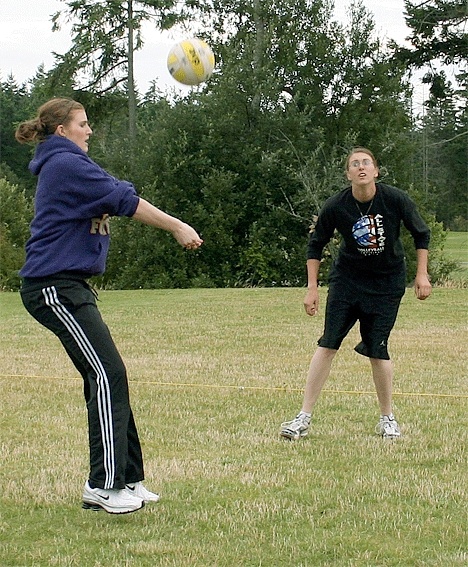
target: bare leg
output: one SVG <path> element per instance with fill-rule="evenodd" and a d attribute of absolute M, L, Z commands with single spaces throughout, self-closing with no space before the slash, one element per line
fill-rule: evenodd
<path fill-rule="evenodd" d="M 374 382 L 381 413 L 383 415 L 390 415 L 392 412 L 392 393 L 393 371 L 393 365 L 391 360 L 386 360 L 370 358 Z"/>
<path fill-rule="evenodd" d="M 310 414 L 319 396 L 323 386 L 329 375 L 332 362 L 337 350 L 330 349 L 322 347 L 318 347 L 312 358 L 310 365 L 304 392 L 304 397 L 302 411 Z"/>

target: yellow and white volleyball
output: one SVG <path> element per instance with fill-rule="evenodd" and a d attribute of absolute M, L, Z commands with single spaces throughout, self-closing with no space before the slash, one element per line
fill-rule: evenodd
<path fill-rule="evenodd" d="M 181 41 L 174 45 L 169 52 L 167 59 L 167 66 L 170 73 L 175 80 L 185 85 L 197 85 L 209 79 L 213 71 L 215 64 L 215 59 L 213 51 L 205 41 L 197 38 L 194 38 Z"/>

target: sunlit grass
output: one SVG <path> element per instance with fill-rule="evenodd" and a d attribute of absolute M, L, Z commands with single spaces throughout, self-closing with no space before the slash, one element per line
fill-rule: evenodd
<path fill-rule="evenodd" d="M 336 358 L 332 373 L 319 402 L 310 435 L 296 444 L 284 442 L 278 436 L 279 424 L 299 410 L 306 370 L 322 328 L 324 305 L 316 320 L 304 316 L 302 307 L 303 289 L 241 289 L 120 292 L 101 292 L 100 308 L 128 365 L 133 405 L 145 454 L 148 487 L 162 492 L 162 502 L 123 518 L 80 510 L 80 495 L 87 472 L 86 416 L 80 379 L 55 337 L 35 323 L 23 309 L 17 294 L 0 294 L 2 328 L 0 382 L 2 390 L 0 548 L 1 566 L 40 566 L 286 566 L 462 566 L 468 563 L 466 530 L 467 516 L 466 417 L 468 390 L 466 363 L 467 289 L 436 289 L 429 300 L 419 303 L 408 289 L 390 345 L 395 365 L 395 404 L 404 437 L 397 443 L 384 443 L 372 433 L 379 414 L 367 362 L 351 350 L 359 339 L 354 329 Z"/>
<path fill-rule="evenodd" d="M 468 262 L 468 232 L 459 232 L 449 231 L 447 234 L 444 250 L 455 259 L 464 262 Z"/>
<path fill-rule="evenodd" d="M 455 279 L 464 281 L 468 280 L 468 232 L 457 232 L 450 231 L 447 234 L 444 250 L 449 258 L 460 263 L 459 268 L 453 275 Z"/>

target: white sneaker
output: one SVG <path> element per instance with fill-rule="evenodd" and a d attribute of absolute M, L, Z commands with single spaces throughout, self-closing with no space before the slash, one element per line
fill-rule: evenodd
<path fill-rule="evenodd" d="M 111 514 L 122 514 L 134 512 L 142 508 L 145 503 L 143 499 L 130 493 L 125 489 L 112 489 L 90 488 L 88 480 L 84 487 L 82 508 L 96 510 L 102 509 Z"/>
<path fill-rule="evenodd" d="M 280 436 L 292 440 L 296 440 L 307 435 L 310 423 L 310 419 L 299 413 L 293 420 L 287 422 L 283 422 L 281 425 Z"/>
<path fill-rule="evenodd" d="M 160 499 L 160 495 L 152 492 L 147 489 L 141 482 L 126 484 L 126 489 L 129 493 L 142 499 L 145 503 L 154 502 L 158 502 Z"/>
<path fill-rule="evenodd" d="M 377 434 L 387 439 L 393 439 L 401 437 L 401 433 L 397 422 L 393 415 L 387 416 L 388 415 L 381 416 L 379 422 L 376 426 L 375 430 Z"/>

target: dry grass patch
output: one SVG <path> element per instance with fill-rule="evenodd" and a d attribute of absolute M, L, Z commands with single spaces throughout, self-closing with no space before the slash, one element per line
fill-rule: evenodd
<path fill-rule="evenodd" d="M 310 435 L 296 444 L 284 442 L 278 436 L 280 422 L 297 412 L 309 359 L 321 330 L 323 314 L 312 320 L 302 313 L 303 289 L 257 290 L 192 290 L 101 293 L 100 306 L 129 368 L 133 404 L 144 450 L 148 487 L 162 491 L 162 502 L 129 516 L 117 517 L 80 510 L 80 495 L 87 471 L 86 416 L 80 380 L 55 338 L 28 317 L 15 294 L 0 294 L 2 321 L 7 332 L 0 337 L 3 356 L 1 366 L 2 406 L 0 440 L 2 446 L 0 540 L 2 566 L 123 566 L 226 567 L 239 566 L 330 567 L 463 566 L 467 564 L 466 382 L 466 290 L 436 290 L 429 302 L 417 303 L 410 290 L 405 297 L 391 346 L 396 366 L 396 405 L 404 436 L 398 443 L 386 443 L 372 434 L 378 414 L 369 365 L 351 349 L 358 340 L 354 330 L 336 359 L 332 375 L 320 400 Z"/>

